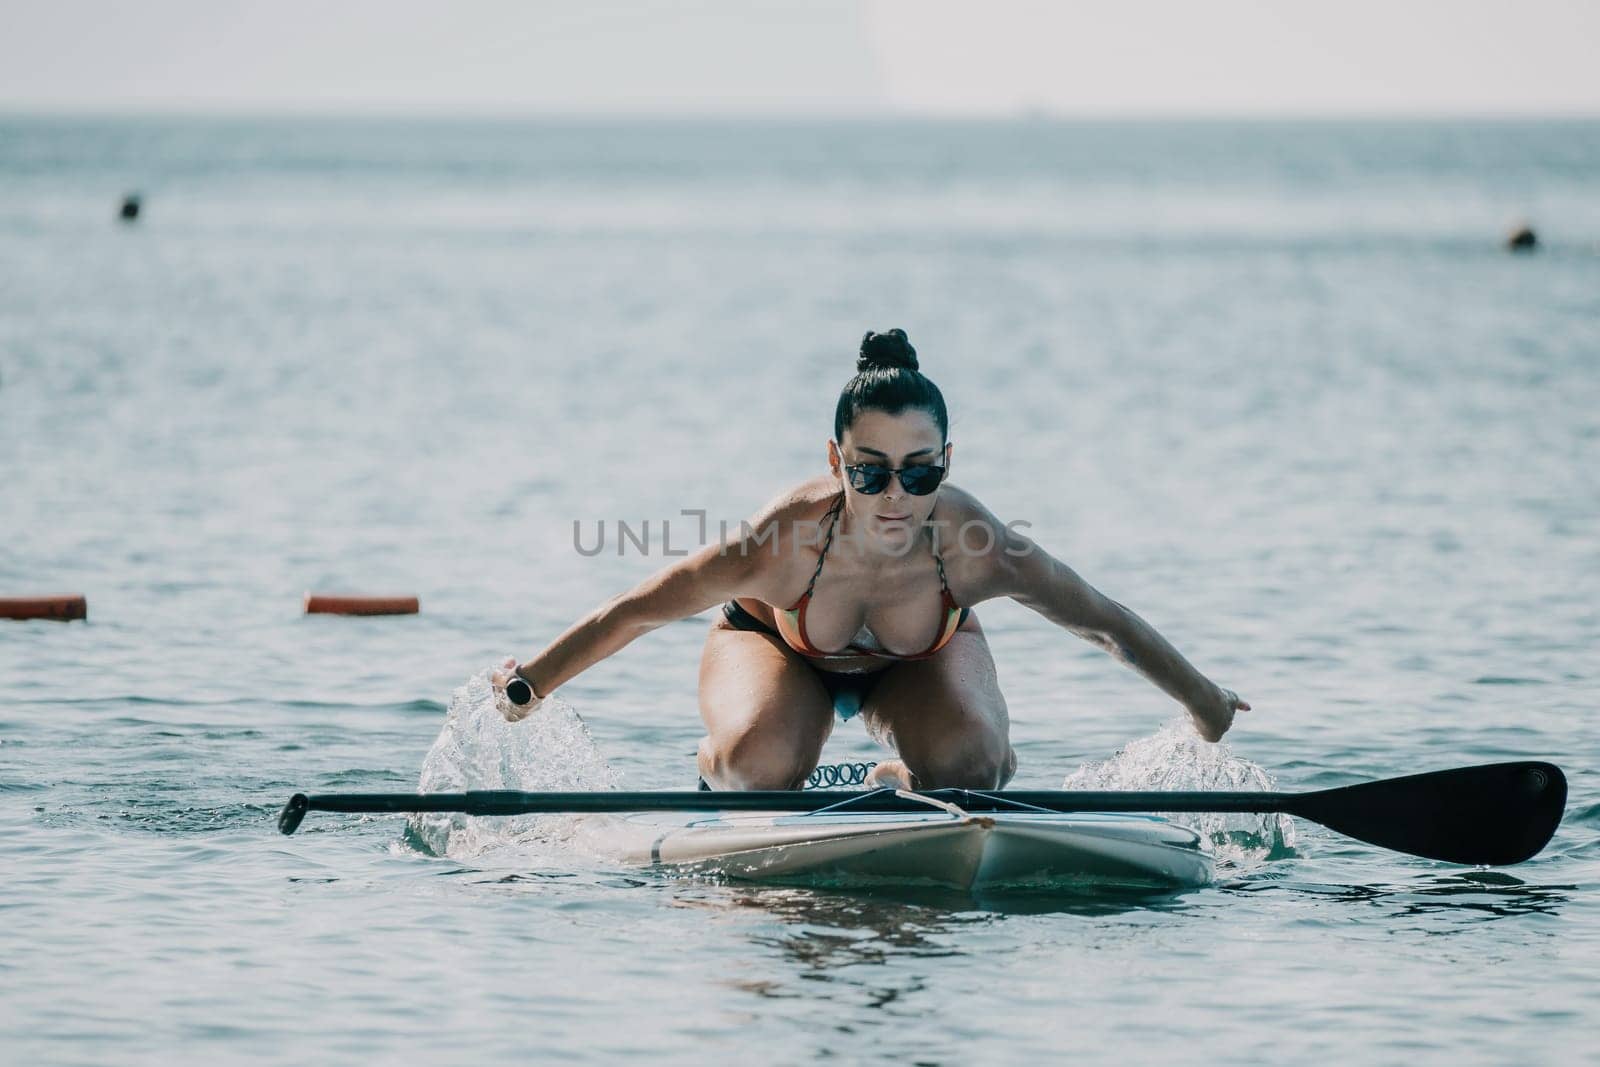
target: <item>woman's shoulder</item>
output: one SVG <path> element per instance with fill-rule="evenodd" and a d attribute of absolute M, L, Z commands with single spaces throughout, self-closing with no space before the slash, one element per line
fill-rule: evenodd
<path fill-rule="evenodd" d="M 754 560 L 767 560 L 759 569 L 783 574 L 789 569 L 814 557 L 823 537 L 830 510 L 839 495 L 837 480 L 825 475 L 791 486 L 771 498 L 738 524 L 738 528 L 726 530 L 723 552 L 737 551 L 740 556 Z"/>
<path fill-rule="evenodd" d="M 826 475 L 785 488 L 733 527 L 725 527 L 720 547 L 716 551 L 717 566 L 731 567 L 737 572 L 741 594 L 774 605 L 788 605 L 805 585 L 825 534 L 823 524 L 832 503 L 838 499 L 838 482 Z"/>
<path fill-rule="evenodd" d="M 763 504 L 749 521 L 754 526 L 795 523 L 817 523 L 823 520 L 839 497 L 840 489 L 838 480 L 826 473 L 786 488 Z M 791 531 L 784 529 L 781 533 L 788 535 Z"/>
<path fill-rule="evenodd" d="M 940 497 L 932 518 L 940 554 L 954 587 L 962 584 L 974 598 L 987 598 L 1015 559 L 1033 553 L 1035 545 L 1021 531 L 1031 525 L 1024 521 L 1004 522 L 971 493 L 951 483 L 946 483 L 940 490 Z"/>
<path fill-rule="evenodd" d="M 963 527 L 970 528 L 985 527 L 990 529 L 998 536 L 1006 525 L 973 494 L 953 482 L 947 482 L 939 489 L 939 497 L 932 520 L 938 523 L 948 535 Z"/>

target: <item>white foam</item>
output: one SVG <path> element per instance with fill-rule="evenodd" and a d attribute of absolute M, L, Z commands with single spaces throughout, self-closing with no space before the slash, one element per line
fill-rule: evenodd
<path fill-rule="evenodd" d="M 1203 742 L 1186 719 L 1176 719 L 1162 726 L 1155 734 L 1128 743 L 1107 760 L 1086 763 L 1064 779 L 1064 790 L 1209 791 L 1227 790 L 1264 791 L 1275 789 L 1275 779 L 1261 766 L 1235 755 L 1226 744 Z M 1228 866 L 1251 865 L 1293 851 L 1295 840 L 1292 821 L 1285 815 L 1222 813 L 1166 813 L 1171 821 L 1194 828 L 1207 839 L 1219 863 Z"/>
<path fill-rule="evenodd" d="M 533 715 L 518 723 L 507 722 L 494 706 L 487 667 L 454 691 L 442 728 L 424 761 L 419 782 L 420 792 L 459 792 L 473 790 L 564 791 L 612 790 L 618 788 L 619 778 L 604 759 L 575 709 L 553 693 Z M 414 846 L 433 855 L 464 859 L 509 846 L 524 855 L 543 846 L 563 847 L 573 834 L 578 820 L 564 816 L 514 816 L 483 819 L 457 813 L 418 813 L 408 819 L 407 837 Z"/>

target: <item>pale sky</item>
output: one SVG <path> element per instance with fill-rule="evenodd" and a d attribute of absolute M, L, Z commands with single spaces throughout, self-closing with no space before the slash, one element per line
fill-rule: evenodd
<path fill-rule="evenodd" d="M 1031 112 L 1073 116 L 1556 114 L 1600 115 L 1600 0 L 940 0 L 573 0 L 569 3 L 517 0 L 0 0 L 0 111 L 550 114 L 1004 115 Z"/>

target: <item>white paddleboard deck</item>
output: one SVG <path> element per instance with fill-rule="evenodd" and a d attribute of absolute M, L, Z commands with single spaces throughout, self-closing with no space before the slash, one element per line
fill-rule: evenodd
<path fill-rule="evenodd" d="M 1194 831 L 1152 815 L 1035 812 L 965 813 L 958 810 L 904 813 L 859 813 L 827 811 L 807 814 L 734 814 L 688 821 L 644 815 L 611 821 L 595 843 L 623 862 L 641 866 L 678 868 L 742 879 L 829 884 L 935 884 L 969 890 L 1046 884 L 1181 890 L 1211 882 L 1214 862 Z"/>

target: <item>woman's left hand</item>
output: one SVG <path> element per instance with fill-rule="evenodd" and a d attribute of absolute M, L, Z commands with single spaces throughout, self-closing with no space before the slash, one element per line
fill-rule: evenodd
<path fill-rule="evenodd" d="M 1251 710 L 1250 704 L 1244 701 L 1233 691 L 1214 686 L 1212 695 L 1203 705 L 1190 705 L 1188 709 L 1197 731 L 1204 740 L 1213 743 L 1219 741 L 1231 726 L 1237 711 Z"/>

